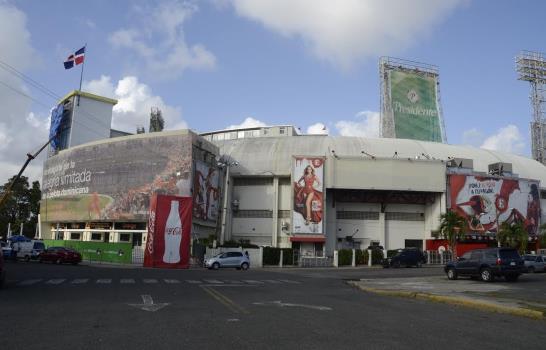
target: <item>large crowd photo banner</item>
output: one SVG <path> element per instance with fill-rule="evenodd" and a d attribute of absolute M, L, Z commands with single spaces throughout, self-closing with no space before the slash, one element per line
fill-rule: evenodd
<path fill-rule="evenodd" d="M 468 232 L 477 233 L 496 233 L 501 223 L 523 223 L 526 230 L 530 235 L 537 235 L 540 216 L 539 182 L 534 180 L 502 178 L 486 176 L 466 175 L 449 175 L 449 200 L 450 208 L 465 218 L 467 225 Z"/>
<path fill-rule="evenodd" d="M 293 194 L 292 232 L 295 234 L 323 234 L 323 217 L 324 195 L 324 169 L 325 157 L 302 157 L 293 157 L 292 180 Z"/>

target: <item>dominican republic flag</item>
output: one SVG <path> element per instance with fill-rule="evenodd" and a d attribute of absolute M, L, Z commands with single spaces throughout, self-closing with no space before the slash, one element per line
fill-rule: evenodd
<path fill-rule="evenodd" d="M 84 46 L 73 54 L 69 55 L 67 59 L 64 63 L 64 65 L 65 69 L 69 69 L 84 62 L 85 46 Z"/>

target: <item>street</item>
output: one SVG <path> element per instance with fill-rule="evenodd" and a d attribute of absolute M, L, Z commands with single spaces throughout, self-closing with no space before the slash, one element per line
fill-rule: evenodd
<path fill-rule="evenodd" d="M 94 266 L 53 265 L 32 263 L 7 263 L 9 273 L 7 284 L 0 292 L 0 336 L 2 348 L 11 349 L 178 349 L 182 348 L 221 349 L 228 348 L 259 349 L 325 349 L 364 348 L 368 349 L 453 348 L 510 349 L 532 346 L 539 347 L 546 343 L 545 322 L 424 301 L 380 296 L 363 292 L 346 284 L 345 280 L 429 276 L 443 275 L 441 268 L 404 269 L 251 269 L 247 271 L 228 270 L 212 271 L 203 269 L 171 270 Z"/>

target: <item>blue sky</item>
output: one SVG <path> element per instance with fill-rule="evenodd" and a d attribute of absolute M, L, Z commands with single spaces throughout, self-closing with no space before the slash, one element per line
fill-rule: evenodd
<path fill-rule="evenodd" d="M 397 0 L 345 1 L 307 0 L 97 1 L 26 0 L 14 1 L 0 0 L 0 59 L 61 96 L 78 87 L 80 68 L 64 71 L 62 62 L 72 52 L 87 43 L 83 89 L 119 99 L 114 114 L 114 127 L 134 133 L 137 124 L 146 124 L 150 106 L 162 108 L 169 129 L 187 127 L 202 132 L 239 125 L 292 124 L 307 132 L 322 132 L 324 124 L 330 135 L 377 136 L 379 101 L 378 61 L 380 56 L 387 55 L 434 64 L 439 66 L 442 104 L 449 143 L 496 149 L 528 156 L 530 152 L 529 125 L 531 114 L 528 84 L 517 80 L 514 58 L 522 49 L 545 52 L 543 14 L 546 10 L 544 1 Z M 5 70 L 0 70 L 0 138 L 0 182 L 16 173 L 27 153 L 46 141 L 49 109 L 56 101 Z M 28 176 L 40 178 L 41 160 L 29 168 Z M 13 92 L 13 88 L 24 92 L 34 100 Z"/>

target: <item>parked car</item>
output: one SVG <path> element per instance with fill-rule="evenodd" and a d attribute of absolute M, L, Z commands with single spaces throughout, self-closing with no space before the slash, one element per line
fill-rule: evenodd
<path fill-rule="evenodd" d="M 21 241 L 12 243 L 12 248 L 15 252 L 16 258 L 19 259 L 23 259 L 26 261 L 34 260 L 38 259 L 39 255 L 45 250 L 45 245 L 43 241 L 37 240 L 32 240 L 28 241 Z"/>
<path fill-rule="evenodd" d="M 5 282 L 5 278 L 6 274 L 4 265 L 3 254 L 1 250 L 0 251 L 0 289 L 2 288 Z"/>
<path fill-rule="evenodd" d="M 526 272 L 530 273 L 539 272 L 546 272 L 546 256 L 538 255 L 524 255 L 523 257 L 526 270 Z"/>
<path fill-rule="evenodd" d="M 489 282 L 493 281 L 497 277 L 504 277 L 506 281 L 516 281 L 525 270 L 524 261 L 516 250 L 512 248 L 489 248 L 485 249 L 478 249 L 466 252 L 459 258 L 455 261 L 448 262 L 444 268 L 449 280 L 455 280 L 460 276 L 480 277 L 482 281 Z"/>
<path fill-rule="evenodd" d="M 250 263 L 249 259 L 246 255 L 241 252 L 228 252 L 224 253 L 221 253 L 211 258 L 205 260 L 205 267 L 210 269 L 214 269 L 216 270 L 220 268 L 228 267 L 246 270 L 250 267 Z"/>
<path fill-rule="evenodd" d="M 403 266 L 408 267 L 412 266 L 421 267 L 423 263 L 426 263 L 426 257 L 422 251 L 416 248 L 406 248 L 404 249 L 399 249 L 394 256 L 383 259 L 382 264 L 384 268 L 393 267 L 399 267 Z"/>
<path fill-rule="evenodd" d="M 1 250 L 5 261 L 12 258 L 12 249 L 10 245 L 10 243 L 1 241 L 3 242 L 0 242 Z"/>
<path fill-rule="evenodd" d="M 82 261 L 82 257 L 80 253 L 70 248 L 60 247 L 49 247 L 39 255 L 39 262 L 45 262 L 47 261 L 60 264 L 65 263 L 71 263 L 75 265 Z"/>

